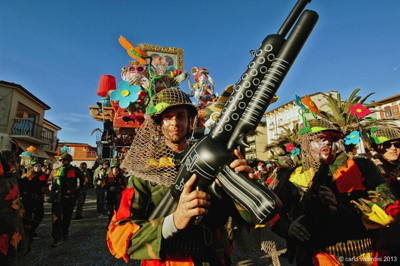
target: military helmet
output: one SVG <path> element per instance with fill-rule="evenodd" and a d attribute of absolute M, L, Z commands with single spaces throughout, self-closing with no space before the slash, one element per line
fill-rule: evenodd
<path fill-rule="evenodd" d="M 391 141 L 400 139 L 400 129 L 393 127 L 380 127 L 375 130 L 376 131 L 371 130 L 371 135 L 374 140 L 375 144 L 381 144 L 388 141 Z"/>
<path fill-rule="evenodd" d="M 150 115 L 156 120 L 163 112 L 172 107 L 178 106 L 182 106 L 187 107 L 190 117 L 194 117 L 197 113 L 197 109 L 193 104 L 187 94 L 180 89 L 174 88 L 167 88 L 154 95 L 152 99 L 152 104 L 149 105 L 146 112 Z"/>

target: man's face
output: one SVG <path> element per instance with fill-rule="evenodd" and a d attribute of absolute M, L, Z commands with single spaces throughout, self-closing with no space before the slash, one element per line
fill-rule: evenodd
<path fill-rule="evenodd" d="M 310 144 L 311 146 L 311 156 L 318 161 L 322 160 L 323 161 L 328 164 L 331 164 L 334 160 L 336 156 L 337 151 L 337 147 L 334 140 L 328 137 L 324 134 L 320 134 L 316 139 L 312 140 Z"/>
<path fill-rule="evenodd" d="M 380 152 L 385 159 L 390 162 L 394 162 L 394 161 L 398 160 L 400 153 L 400 141 L 398 140 L 394 141 L 388 141 L 383 143 L 378 146 Z"/>
<path fill-rule="evenodd" d="M 183 107 L 176 107 L 166 111 L 161 115 L 161 123 L 162 131 L 167 143 L 177 144 L 181 144 L 186 142 L 186 138 L 189 128 L 189 117 L 187 108 Z"/>
<path fill-rule="evenodd" d="M 67 159 L 62 159 L 62 161 L 61 162 L 63 166 L 64 164 L 64 166 L 69 164 L 71 162 Z"/>
<path fill-rule="evenodd" d="M 34 172 L 39 172 L 37 171 L 41 170 L 41 165 L 39 164 L 35 164 L 33 167 Z"/>

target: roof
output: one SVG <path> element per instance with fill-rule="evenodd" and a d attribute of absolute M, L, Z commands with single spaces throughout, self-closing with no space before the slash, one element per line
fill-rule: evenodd
<path fill-rule="evenodd" d="M 41 105 L 43 106 L 45 110 L 47 110 L 51 109 L 51 107 L 38 98 L 30 92 L 27 90 L 22 86 L 18 84 L 1 80 L 0 81 L 0 85 L 3 85 L 16 88 L 23 92 L 36 101 Z"/>
<path fill-rule="evenodd" d="M 396 94 L 396 95 L 391 96 L 383 99 L 371 102 L 372 105 L 377 106 L 393 102 L 397 100 L 400 100 L 400 94 Z"/>

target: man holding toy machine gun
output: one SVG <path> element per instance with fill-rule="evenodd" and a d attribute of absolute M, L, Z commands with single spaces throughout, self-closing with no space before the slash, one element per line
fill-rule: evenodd
<path fill-rule="evenodd" d="M 246 71 L 236 85 L 235 90 L 210 133 L 190 147 L 187 140 L 197 111 L 184 92 L 175 88 L 165 89 L 154 96 L 147 111 L 148 115 L 142 127 L 138 132 L 121 167 L 132 175 L 123 196 L 120 207 L 111 221 L 107 235 L 107 242 L 110 252 L 117 258 L 142 260 L 142 265 L 163 265 L 170 263 L 189 265 L 196 263 L 204 263 L 208 265 L 229 265 L 228 242 L 223 227 L 229 217 L 242 220 L 249 224 L 264 223 L 273 217 L 280 202 L 268 188 L 251 179 L 252 175 L 244 176 L 240 172 L 253 172 L 236 148 L 242 144 L 242 138 L 257 125 L 318 19 L 317 12 L 305 10 L 298 20 L 287 40 L 285 36 L 296 21 L 308 1 L 299 0 L 278 33 L 267 37 L 256 52 Z"/>

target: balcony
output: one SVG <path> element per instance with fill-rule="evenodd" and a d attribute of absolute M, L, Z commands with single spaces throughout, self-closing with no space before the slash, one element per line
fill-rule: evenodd
<path fill-rule="evenodd" d="M 31 142 L 38 144 L 43 148 L 51 151 L 55 150 L 54 146 L 56 141 L 54 138 L 54 132 L 28 119 L 15 118 L 17 119 L 13 119 L 13 123 L 11 131 L 11 135 L 13 138 Z"/>

